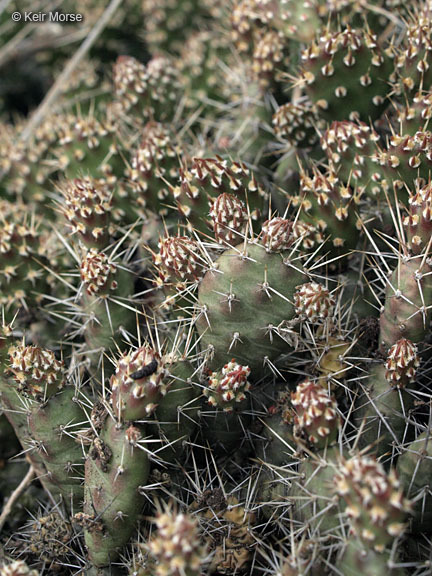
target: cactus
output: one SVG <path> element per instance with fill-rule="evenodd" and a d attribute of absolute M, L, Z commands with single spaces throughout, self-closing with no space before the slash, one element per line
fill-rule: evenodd
<path fill-rule="evenodd" d="M 422 575 L 430 572 L 429 462 L 431 347 L 431 203 L 430 1 L 410 6 L 400 0 L 235 0 L 231 2 L 127 0 L 103 8 L 94 0 L 84 1 L 85 24 L 75 27 L 12 22 L 10 5 L 0 16 L 1 45 L 0 132 L 0 303 L 3 307 L 0 331 L 0 486 L 3 508 L 0 518 L 0 572 L 150 576 L 342 574 Z M 25 100 L 11 99 L 28 68 Z M 37 15 L 47 8 L 38 0 L 26 9 Z M 62 14 L 77 12 L 74 0 L 66 0 Z M 76 40 L 83 44 L 75 58 L 71 52 Z"/>

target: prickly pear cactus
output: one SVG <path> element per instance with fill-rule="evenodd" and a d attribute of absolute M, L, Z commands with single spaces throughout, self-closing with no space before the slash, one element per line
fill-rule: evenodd
<path fill-rule="evenodd" d="M 60 8 L 27 1 L 0 8 L 0 439 L 0 576 L 73 576 L 359 576 L 424 576 L 431 573 L 430 450 L 432 262 L 431 2 L 327 0 L 126 0 L 109 2 L 65 0 Z M 83 22 L 65 18 L 82 12 Z M 24 22 L 24 11 L 39 21 Z"/>

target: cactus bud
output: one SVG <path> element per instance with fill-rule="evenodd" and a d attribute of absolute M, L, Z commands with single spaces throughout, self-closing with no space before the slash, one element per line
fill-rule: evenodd
<path fill-rule="evenodd" d="M 161 277 L 166 280 L 172 275 L 177 281 L 195 281 L 199 279 L 203 273 L 202 264 L 200 255 L 198 242 L 186 236 L 169 237 L 160 238 L 159 245 L 159 253 L 155 257 L 155 264 L 159 269 Z"/>
<path fill-rule="evenodd" d="M 18 386 L 18 391 L 31 398 L 44 401 L 55 393 L 64 386 L 63 371 L 63 363 L 56 359 L 52 351 L 33 346 L 16 345 L 9 348 L 10 362 L 9 369 L 13 373 L 13 377 Z"/>
<path fill-rule="evenodd" d="M 61 209 L 72 230 L 72 234 L 78 234 L 86 246 L 90 247 L 95 245 L 103 247 L 107 244 L 109 216 L 112 206 L 111 199 L 111 194 L 106 185 L 100 181 L 92 178 L 87 177 L 79 179 L 69 180 L 61 184 L 59 188 L 64 197 L 65 206 Z"/>
<path fill-rule="evenodd" d="M 116 272 L 116 265 L 110 262 L 106 254 L 99 252 L 95 249 L 90 249 L 84 256 L 81 265 L 81 278 L 89 295 L 97 295 L 101 297 L 106 297 L 110 290 L 114 290 L 117 286 L 117 282 L 112 278 Z"/>
<path fill-rule="evenodd" d="M 337 403 L 333 395 L 331 397 L 323 387 L 309 379 L 306 379 L 297 386 L 295 393 L 292 393 L 291 401 L 296 411 L 296 415 L 294 419 L 294 435 L 298 437 L 304 435 L 309 443 L 318 449 L 324 448 L 326 444 L 331 444 L 336 438 L 340 422 L 340 418 L 337 411 Z"/>
<path fill-rule="evenodd" d="M 213 406 L 219 406 L 226 412 L 232 412 L 236 403 L 243 401 L 246 397 L 245 393 L 250 389 L 250 384 L 247 379 L 251 372 L 248 366 L 241 366 L 233 359 L 219 371 L 210 371 L 208 378 L 207 387 L 204 392 L 208 399 L 208 403 Z"/>
<path fill-rule="evenodd" d="M 209 214 L 212 220 L 214 233 L 215 238 L 219 244 L 226 244 L 230 245 L 237 244 L 241 241 L 241 237 L 245 234 L 248 216 L 247 210 L 243 202 L 237 196 L 227 193 L 222 193 L 213 202 L 211 210 Z"/>
<path fill-rule="evenodd" d="M 174 513 L 167 510 L 164 513 L 159 513 L 155 520 L 157 532 L 151 539 L 146 547 L 157 562 L 153 572 L 157 576 L 182 576 L 188 574 L 198 574 L 205 555 L 204 550 L 200 543 L 197 523 L 195 519 L 188 515 L 180 513 Z"/>
<path fill-rule="evenodd" d="M 320 284 L 315 282 L 310 282 L 298 286 L 294 296 L 294 304 L 298 315 L 312 322 L 327 318 L 332 315 L 335 304 L 335 300 L 333 296 L 327 288 Z"/>
<path fill-rule="evenodd" d="M 335 477 L 337 493 L 347 502 L 346 513 L 352 521 L 352 531 L 357 536 L 369 547 L 373 547 L 377 552 L 381 552 L 397 537 L 402 535 L 405 529 L 404 519 L 406 514 L 410 509 L 410 503 L 404 497 L 394 470 L 387 475 L 382 465 L 371 457 L 358 455 L 342 462 L 339 470 Z"/>
<path fill-rule="evenodd" d="M 400 388 L 415 380 L 416 370 L 420 363 L 417 353 L 417 347 L 413 342 L 407 339 L 401 338 L 389 349 L 385 366 L 386 370 L 385 375 L 387 381 L 393 386 Z"/>
<path fill-rule="evenodd" d="M 276 217 L 266 221 L 262 224 L 262 235 L 261 239 L 263 244 L 268 252 L 278 252 L 286 250 L 292 245 L 295 239 L 293 231 L 293 223 L 286 219 L 280 217 Z"/>
<path fill-rule="evenodd" d="M 163 364 L 159 355 L 154 350 L 147 346 L 143 346 L 135 350 L 132 350 L 120 357 L 115 372 L 111 377 L 110 382 L 112 393 L 112 402 L 115 414 L 119 420 L 133 421 L 149 416 L 156 409 L 158 400 L 166 394 L 167 388 L 163 380 L 164 376 Z"/>

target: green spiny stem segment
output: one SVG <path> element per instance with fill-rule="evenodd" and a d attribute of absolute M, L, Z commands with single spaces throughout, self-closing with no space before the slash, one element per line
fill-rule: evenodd
<path fill-rule="evenodd" d="M 399 124 L 401 133 L 414 136 L 417 131 L 426 132 L 432 116 L 432 96 L 429 92 L 423 93 L 420 92 L 406 100 L 403 104 L 399 104 L 395 111 L 395 115 Z"/>
<path fill-rule="evenodd" d="M 171 54 L 180 52 L 182 48 L 194 30 L 200 29 L 209 17 L 212 8 L 215 5 L 207 0 L 192 0 L 189 2 L 174 3 L 170 0 L 143 0 L 142 5 L 142 15 L 145 32 L 146 44 L 149 48 L 152 54 L 165 53 Z"/>
<path fill-rule="evenodd" d="M 11 384 L 8 375 L 5 371 L 9 361 L 9 356 L 8 351 L 13 340 L 13 333 L 12 326 L 8 325 L 2 325 L 0 336 L 0 359 L 2 367 L 0 381 L 0 402 L 1 408 L 12 427 L 16 436 L 25 448 L 30 441 L 29 437 L 27 417 L 28 412 L 27 403 L 24 402 L 17 389 L 16 383 Z M 36 451 L 30 450 L 27 457 L 44 485 L 45 479 L 46 471 L 41 458 Z"/>
<path fill-rule="evenodd" d="M 415 258 L 401 258 L 397 266 L 389 278 L 386 290 L 385 304 L 380 319 L 380 344 L 381 350 L 385 354 L 390 347 L 402 338 L 406 338 L 417 344 L 423 342 L 428 332 L 430 317 L 429 304 L 432 300 L 432 277 L 430 265 L 425 261 Z"/>
<path fill-rule="evenodd" d="M 392 387 L 393 381 L 389 382 L 387 376 L 391 377 L 387 368 L 382 364 L 376 364 L 369 369 L 369 377 L 357 399 L 354 414 L 354 421 L 357 427 L 363 426 L 359 441 L 359 447 L 373 446 L 372 451 L 378 456 L 390 453 L 403 442 L 407 434 L 407 426 L 406 417 L 413 405 L 413 396 L 402 389 Z"/>
<path fill-rule="evenodd" d="M 115 63 L 113 72 L 115 97 L 126 120 L 130 120 L 131 115 L 137 123 L 150 120 L 161 121 L 170 121 L 174 113 L 180 90 L 180 85 L 176 68 L 168 57 L 160 56 L 154 57 L 145 65 L 134 58 L 129 56 L 120 56 Z"/>
<path fill-rule="evenodd" d="M 83 254 L 80 271 L 85 290 L 82 296 L 82 309 L 89 318 L 89 322 L 86 324 L 85 333 L 86 342 L 90 351 L 98 351 L 109 348 L 117 338 L 120 343 L 122 329 L 129 330 L 135 323 L 135 315 L 133 311 L 120 304 L 121 299 L 131 298 L 134 288 L 132 275 L 126 270 L 117 267 L 106 254 L 93 248 Z"/>
<path fill-rule="evenodd" d="M 383 553 L 378 553 L 368 548 L 364 548 L 361 543 L 357 542 L 353 539 L 349 539 L 342 557 L 336 566 L 337 570 L 345 576 L 357 576 L 360 574 L 368 574 L 368 576 L 382 576 L 382 574 L 387 574 L 390 576 L 405 576 L 406 572 L 402 569 L 394 566 L 395 561 L 394 558 L 390 558 L 390 553 L 386 551 Z"/>
<path fill-rule="evenodd" d="M 334 172 L 323 174 L 315 168 L 311 176 L 303 171 L 301 173 L 300 194 L 293 199 L 293 206 L 297 209 L 301 208 L 299 218 L 304 222 L 315 227 L 316 231 L 315 238 L 318 246 L 329 236 L 329 240 L 324 247 L 331 250 L 331 254 L 338 255 L 341 251 L 345 253 L 356 246 L 358 239 L 357 219 L 355 213 L 359 198 L 351 189 L 342 182 Z"/>
<path fill-rule="evenodd" d="M 264 461 L 276 466 L 281 466 L 284 464 L 294 462 L 293 458 L 294 448 L 292 448 L 294 432 L 293 431 L 294 413 L 290 399 L 290 392 L 283 391 L 278 394 L 275 404 L 269 407 L 268 412 L 268 416 L 264 422 L 264 426 L 260 433 L 259 437 L 255 442 L 257 456 Z"/>
<path fill-rule="evenodd" d="M 144 128 L 143 136 L 140 144 L 132 157 L 129 177 L 134 201 L 139 211 L 148 208 L 165 217 L 171 212 L 168 206 L 172 203 L 170 188 L 176 184 L 180 176 L 177 157 L 180 153 L 180 148 L 173 143 L 174 137 L 166 126 L 155 122 L 149 122 Z"/>
<path fill-rule="evenodd" d="M 251 370 L 248 366 L 240 366 L 234 358 L 231 361 L 224 365 L 220 371 L 209 371 L 207 378 L 207 386 L 204 390 L 204 394 L 208 399 L 208 403 L 212 406 L 217 406 L 223 409 L 224 412 L 232 412 L 236 403 L 239 403 L 246 399 L 245 393 L 250 389 L 250 384 L 248 380 Z"/>
<path fill-rule="evenodd" d="M 318 533 L 323 537 L 327 536 L 331 539 L 337 538 L 342 523 L 340 513 L 344 507 L 344 503 L 335 499 L 334 486 L 334 477 L 336 464 L 340 458 L 340 449 L 336 446 L 331 446 L 317 456 L 311 457 L 303 457 L 298 468 L 298 479 L 293 479 L 289 495 L 294 506 L 293 513 L 296 520 L 302 523 L 308 523 L 314 533 Z"/>
<path fill-rule="evenodd" d="M 307 148 L 312 147 L 319 142 L 319 137 L 316 130 L 325 129 L 325 122 L 320 118 L 316 108 L 309 104 L 298 103 L 287 103 L 280 107 L 273 116 L 272 124 L 277 137 L 288 142 L 298 148 Z"/>
<path fill-rule="evenodd" d="M 41 298 L 40 294 L 47 290 L 47 274 L 44 267 L 46 261 L 39 228 L 39 224 L 34 216 L 30 217 L 28 210 L 25 206 L 5 203 L 2 206 L 0 237 L 0 304 L 8 308 L 12 306 L 20 306 L 26 309 L 36 307 L 40 302 Z"/>
<path fill-rule="evenodd" d="M 199 31 L 188 38 L 182 48 L 180 58 L 177 63 L 180 73 L 180 78 L 185 90 L 185 107 L 195 109 L 208 103 L 208 109 L 211 115 L 212 109 L 212 104 L 232 96 L 232 87 L 227 85 L 224 81 L 224 73 L 220 65 L 221 61 L 230 61 L 230 46 L 228 37 L 213 29 Z"/>
<path fill-rule="evenodd" d="M 49 179 L 53 172 L 53 167 L 44 161 L 50 156 L 56 137 L 56 118 L 48 117 L 38 128 L 28 141 L 24 142 L 20 137 L 22 126 L 19 122 L 13 126 L 2 123 L 0 131 L 0 187 L 4 189 L 11 198 L 18 198 L 27 202 L 33 206 L 38 205 L 42 207 L 46 202 L 46 190 L 49 186 Z"/>
<path fill-rule="evenodd" d="M 282 38 L 303 42 L 311 41 L 319 24 L 318 8 L 315 2 L 310 0 L 299 2 L 292 0 L 237 0 L 234 4 L 231 20 L 233 30 L 232 35 L 239 50 L 243 52 L 247 50 L 250 44 L 256 43 L 263 33 L 269 30 L 280 33 Z"/>
<path fill-rule="evenodd" d="M 388 88 L 386 79 L 391 67 L 391 61 L 388 55 L 380 50 L 376 36 L 368 30 L 362 29 L 356 30 L 348 27 L 336 33 L 326 30 L 321 34 L 318 42 L 312 42 L 302 54 L 302 64 L 300 75 L 304 82 L 306 93 L 318 108 L 321 115 L 328 120 L 361 119 L 365 121 L 378 118 L 382 110 Z"/>
<path fill-rule="evenodd" d="M 371 127 L 362 122 L 334 121 L 324 133 L 321 138 L 321 146 L 324 151 L 333 170 L 341 181 L 347 184 L 356 185 L 358 189 L 364 190 L 373 196 L 379 193 L 380 187 L 374 182 L 376 167 L 370 158 L 375 152 L 379 136 Z"/>
<path fill-rule="evenodd" d="M 7 384 L 12 388 L 15 384 L 18 393 L 12 409 L 19 411 L 21 406 L 26 405 L 28 425 L 27 431 L 15 428 L 23 447 L 28 443 L 34 447 L 37 455 L 47 472 L 42 481 L 55 494 L 61 494 L 67 505 L 81 502 L 83 495 L 82 481 L 79 471 L 79 466 L 82 460 L 82 448 L 74 436 L 74 428 L 83 420 L 83 413 L 75 398 L 75 388 L 66 385 L 62 362 L 57 360 L 52 352 L 34 346 L 14 345 L 9 350 L 10 359 L 8 371 L 11 376 Z"/>
<path fill-rule="evenodd" d="M 330 396 L 326 390 L 318 383 L 314 382 L 310 379 L 306 379 L 297 386 L 296 391 L 292 393 L 291 402 L 295 412 L 294 421 L 294 436 L 301 439 L 305 439 L 311 446 L 318 450 L 325 448 L 325 446 L 330 445 L 336 440 L 340 423 L 340 417 L 337 411 L 337 403 L 334 396 Z"/>
<path fill-rule="evenodd" d="M 379 182 L 383 190 L 397 189 L 399 200 L 404 201 L 406 196 L 405 187 L 416 187 L 424 185 L 428 181 L 432 163 L 432 133 L 417 131 L 413 136 L 403 133 L 390 136 L 386 149 L 377 145 L 377 149 L 371 157 L 371 161 L 375 166 L 375 171 L 373 179 Z"/>
<path fill-rule="evenodd" d="M 201 338 L 201 343 L 210 361 L 210 369 L 226 364 L 234 355 L 238 363 L 249 366 L 253 374 L 261 372 L 266 358 L 273 362 L 287 347 L 287 341 L 284 337 L 283 325 L 294 317 L 294 308 L 291 302 L 295 288 L 304 278 L 303 273 L 289 262 L 287 253 L 278 253 L 267 251 L 261 246 L 255 243 L 242 244 L 225 252 L 215 261 L 215 271 L 207 271 L 199 287 L 197 325 Z"/>
<path fill-rule="evenodd" d="M 278 79 L 277 69 L 282 67 L 288 65 L 288 59 L 286 45 L 286 39 L 278 32 L 273 30 L 269 30 L 260 35 L 255 44 L 252 56 L 252 71 L 254 79 L 262 89 L 266 89 Z"/>
<path fill-rule="evenodd" d="M 116 560 L 121 549 L 129 540 L 135 528 L 136 522 L 141 510 L 142 498 L 138 489 L 146 483 L 149 471 L 148 456 L 139 443 L 144 434 L 143 428 L 137 425 L 121 425 L 107 416 L 102 422 L 97 435 L 92 444 L 85 465 L 85 488 L 83 512 L 75 515 L 75 520 L 84 527 L 84 534 L 90 560 L 95 567 L 107 566 Z"/>
<path fill-rule="evenodd" d="M 413 515 L 410 526 L 412 532 L 417 533 L 427 529 L 432 519 L 431 496 L 428 489 L 432 472 L 432 444 L 430 436 L 430 429 L 427 429 L 419 435 L 415 441 L 405 447 L 403 453 L 399 456 L 397 464 L 397 470 L 401 484 L 409 497 L 413 499 L 414 504 Z"/>
<path fill-rule="evenodd" d="M 160 398 L 154 414 L 163 444 L 170 444 L 161 454 L 165 460 L 180 456 L 182 449 L 182 440 L 188 440 L 197 427 L 198 413 L 200 405 L 198 399 L 201 392 L 200 388 L 191 382 L 194 372 L 192 365 L 186 360 L 174 358 L 165 356 L 167 374 L 166 379 L 167 393 Z"/>
<path fill-rule="evenodd" d="M 158 401 L 167 393 L 166 372 L 163 359 L 150 346 L 144 346 L 120 356 L 115 372 L 111 377 L 110 382 L 112 393 L 112 402 L 115 415 L 118 421 L 134 421 L 146 418 L 152 414 L 156 408 Z"/>
<path fill-rule="evenodd" d="M 423 10 L 411 15 L 404 41 L 395 60 L 395 76 L 396 90 L 400 92 L 408 91 L 413 92 L 430 86 L 432 79 L 430 67 L 430 53 L 432 49 L 432 29 L 429 9 L 425 3 Z"/>
<path fill-rule="evenodd" d="M 103 178 L 112 186 L 124 173 L 124 164 L 120 154 L 121 147 L 117 139 L 116 133 L 118 128 L 111 118 L 107 117 L 100 120 L 91 115 L 83 117 L 77 117 L 73 115 L 66 115 L 59 120 L 58 139 L 57 146 L 53 152 L 57 159 L 58 168 L 63 172 L 66 178 L 81 178 L 83 174 L 89 174 L 94 178 Z"/>

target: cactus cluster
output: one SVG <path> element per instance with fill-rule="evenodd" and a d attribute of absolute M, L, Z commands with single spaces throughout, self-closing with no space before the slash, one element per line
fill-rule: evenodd
<path fill-rule="evenodd" d="M 95 42 L 90 27 L 104 24 L 97 40 L 64 82 L 65 46 L 52 38 L 40 47 L 41 37 L 11 21 L 10 5 L 0 11 L 0 70 L 6 61 L 12 84 L 23 74 L 23 34 L 39 56 L 31 58 L 46 75 L 42 102 L 13 107 L 7 88 L 0 88 L 0 462 L 0 575 L 171 576 L 429 575 L 432 523 L 431 474 L 432 168 L 431 2 L 420 0 L 408 8 L 398 0 L 233 0 L 229 2 L 126 0 L 109 17 L 95 0 L 82 3 L 89 28 L 76 32 Z M 69 0 L 61 8 L 73 11 L 79 3 Z M 16 71 L 11 70 L 12 47 L 16 46 Z"/>

